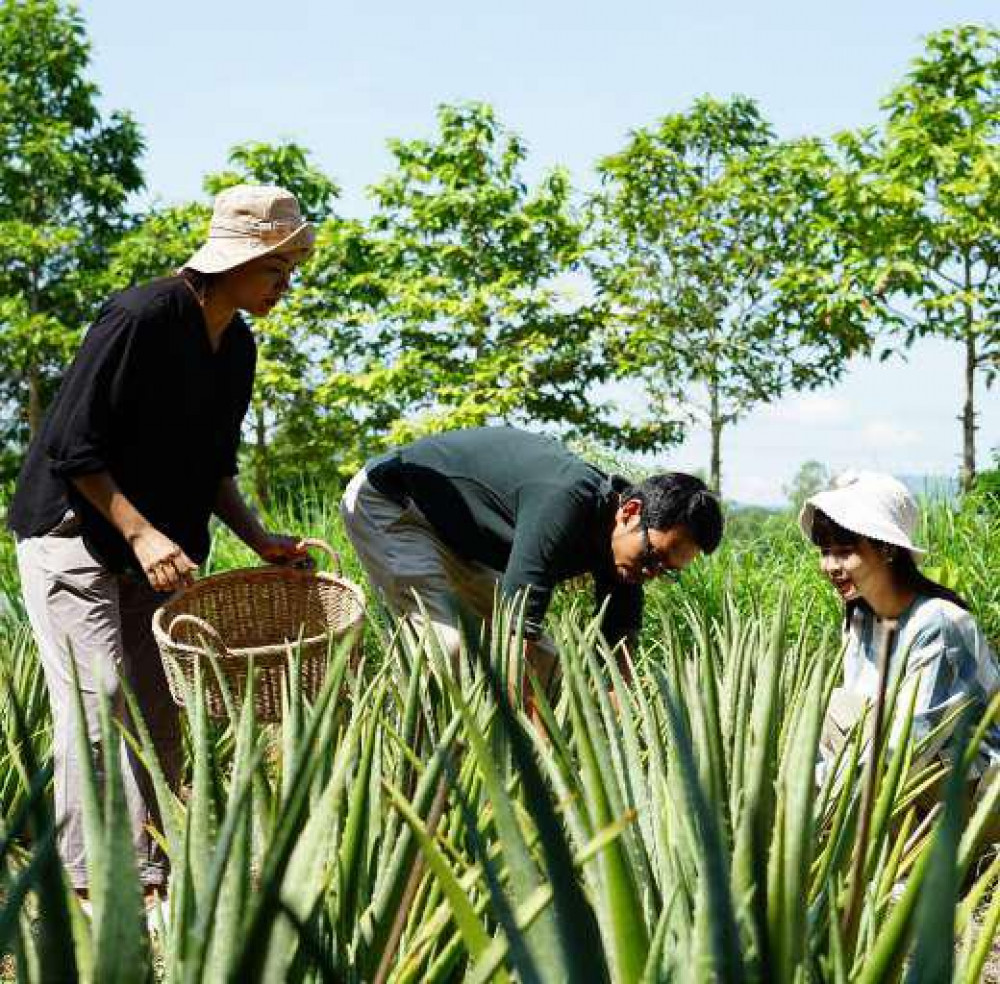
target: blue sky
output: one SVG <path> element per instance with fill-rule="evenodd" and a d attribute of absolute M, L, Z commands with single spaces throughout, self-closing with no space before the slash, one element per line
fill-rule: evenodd
<path fill-rule="evenodd" d="M 227 150 L 236 142 L 293 138 L 310 147 L 317 162 L 343 186 L 342 211 L 352 216 L 366 213 L 364 190 L 390 167 L 386 139 L 431 134 L 438 103 L 479 98 L 494 104 L 503 123 L 526 139 L 530 153 L 529 178 L 558 163 L 568 167 L 578 187 L 590 187 L 594 160 L 621 147 L 628 130 L 685 107 L 700 94 L 753 96 L 782 136 L 821 135 L 878 121 L 878 104 L 921 48 L 922 35 L 953 23 L 997 21 L 995 4 L 975 0 L 814 3 L 772 0 L 614 5 L 590 2 L 414 3 L 275 2 L 88 0 L 80 4 L 94 48 L 92 72 L 108 107 L 132 110 L 147 137 L 146 170 L 149 198 L 171 202 L 199 195 L 203 173 L 223 167 Z M 748 502 L 776 503 L 801 462 L 814 457 L 835 468 L 867 466 L 907 474 L 956 472 L 960 447 L 961 361 L 957 345 L 925 341 L 904 361 L 853 364 L 841 384 L 762 408 L 727 433 L 722 452 L 726 495 Z M 980 465 L 988 463 L 988 449 L 1000 445 L 1000 388 L 987 394 L 980 385 Z M 705 467 L 708 441 L 698 433 L 660 459 L 669 468 Z"/>

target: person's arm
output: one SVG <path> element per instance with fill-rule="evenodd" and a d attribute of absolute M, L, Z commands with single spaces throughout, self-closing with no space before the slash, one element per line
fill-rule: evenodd
<path fill-rule="evenodd" d="M 285 534 L 277 534 L 267 531 L 245 501 L 234 476 L 227 476 L 220 479 L 213 511 L 232 532 L 264 560 L 270 563 L 288 563 L 308 557 L 307 551 L 300 538 Z"/>
<path fill-rule="evenodd" d="M 190 581 L 197 567 L 177 544 L 153 527 L 120 490 L 108 466 L 114 442 L 116 416 L 128 412 L 129 390 L 141 389 L 146 383 L 145 369 L 155 361 L 144 347 L 149 334 L 140 330 L 144 318 L 150 322 L 159 315 L 154 309 L 140 316 L 111 302 L 103 306 L 93 326 L 89 329 L 66 375 L 45 427 L 45 449 L 51 471 L 73 487 L 115 527 L 131 547 L 152 588 L 161 591 L 172 591 Z"/>
<path fill-rule="evenodd" d="M 913 718 L 913 734 L 915 741 L 921 742 L 928 738 L 948 716 L 961 706 L 977 701 L 983 702 L 983 695 L 977 685 L 973 654 L 966 649 L 959 628 L 940 616 L 917 632 L 908 649 L 904 683 L 897 703 L 892 732 L 893 743 L 898 737 L 912 688 L 916 688 Z M 951 733 L 938 733 L 922 752 L 923 758 L 929 759 L 948 743 Z"/>
<path fill-rule="evenodd" d="M 44 448 L 51 472 L 67 482 L 79 476 L 109 471 L 116 431 L 115 422 L 119 414 L 128 411 L 128 394 L 132 385 L 142 387 L 146 381 L 142 377 L 144 359 L 135 354 L 141 350 L 143 339 L 138 316 L 108 302 L 88 331 L 65 374 L 57 396 L 47 416 L 44 431 Z"/>
<path fill-rule="evenodd" d="M 122 535 L 133 551 L 151 586 L 158 591 L 173 591 L 192 581 L 197 566 L 176 543 L 152 526 L 120 490 L 109 471 L 71 476 L 70 480 L 79 491 Z"/>
<path fill-rule="evenodd" d="M 524 608 L 524 629 L 526 638 L 530 641 L 541 636 L 545 616 L 565 558 L 574 549 L 577 538 L 590 536 L 593 506 L 583 493 L 574 488 L 554 489 L 543 487 L 525 495 L 518 507 L 512 548 L 501 584 L 502 596 L 510 600 L 522 592 L 526 593 Z"/>
<path fill-rule="evenodd" d="M 605 577 L 595 579 L 595 613 L 603 609 L 602 631 L 607 642 L 613 647 L 621 645 L 633 649 L 637 646 L 642 623 L 644 599 L 643 587 L 638 584 L 627 584 Z"/>

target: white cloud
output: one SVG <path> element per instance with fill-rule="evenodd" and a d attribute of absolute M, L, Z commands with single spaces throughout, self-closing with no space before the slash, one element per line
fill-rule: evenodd
<path fill-rule="evenodd" d="M 783 490 L 781 477 L 776 475 L 772 476 L 748 475 L 736 472 L 730 481 L 726 481 L 724 476 L 724 493 L 726 498 L 740 503 L 773 506 L 783 505 L 787 498 Z"/>
<path fill-rule="evenodd" d="M 824 394 L 805 394 L 786 400 L 774 406 L 771 410 L 772 419 L 778 422 L 817 426 L 827 426 L 844 424 L 852 418 L 852 408 L 849 402 L 841 397 Z"/>
<path fill-rule="evenodd" d="M 891 451 L 918 445 L 921 439 L 919 432 L 887 420 L 875 420 L 865 426 L 862 432 L 862 439 L 868 447 L 878 450 Z"/>

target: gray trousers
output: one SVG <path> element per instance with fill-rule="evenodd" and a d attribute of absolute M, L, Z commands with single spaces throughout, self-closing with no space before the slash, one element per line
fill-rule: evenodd
<path fill-rule="evenodd" d="M 346 532 L 373 586 L 391 612 L 407 619 L 419 633 L 428 621 L 453 668 L 458 670 L 463 632 L 490 623 L 493 615 L 494 597 L 502 574 L 486 565 L 460 557 L 444 543 L 418 507 L 412 502 L 402 505 L 374 488 L 363 469 L 349 482 L 340 506 Z M 556 649 L 546 636 L 536 640 L 527 659 L 542 681 L 547 683 L 557 667 Z"/>
<path fill-rule="evenodd" d="M 172 701 L 151 627 L 152 613 L 168 596 L 154 591 L 147 582 L 110 572 L 95 559 L 77 533 L 75 521 L 71 515 L 50 534 L 17 542 L 17 555 L 23 595 L 42 663 L 52 712 L 55 808 L 57 822 L 62 823 L 58 839 L 59 851 L 72 884 L 80 890 L 88 886 L 81 796 L 82 767 L 77 734 L 77 709 L 70 659 L 76 660 L 90 746 L 101 778 L 100 757 L 99 694 L 107 695 L 115 719 L 132 728 L 120 683 L 125 680 L 135 695 L 169 783 L 176 787 L 180 772 L 182 753 L 177 709 Z M 123 740 L 121 751 L 122 772 L 141 881 L 148 887 L 166 884 L 167 861 L 147 828 L 160 825 L 149 775 Z"/>

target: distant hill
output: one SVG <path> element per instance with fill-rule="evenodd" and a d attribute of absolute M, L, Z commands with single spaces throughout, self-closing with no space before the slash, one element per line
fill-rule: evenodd
<path fill-rule="evenodd" d="M 960 494 L 960 484 L 957 477 L 942 475 L 925 474 L 921 475 L 902 475 L 895 475 L 910 491 L 915 497 L 957 502 Z M 763 516 L 780 513 L 790 509 L 790 505 L 765 505 L 739 502 L 734 500 L 726 500 L 726 508 L 731 513 L 758 513 Z"/>
<path fill-rule="evenodd" d="M 947 501 L 955 501 L 959 497 L 960 489 L 959 481 L 956 477 L 941 475 L 898 475 L 899 480 L 917 497 L 940 499 Z"/>

